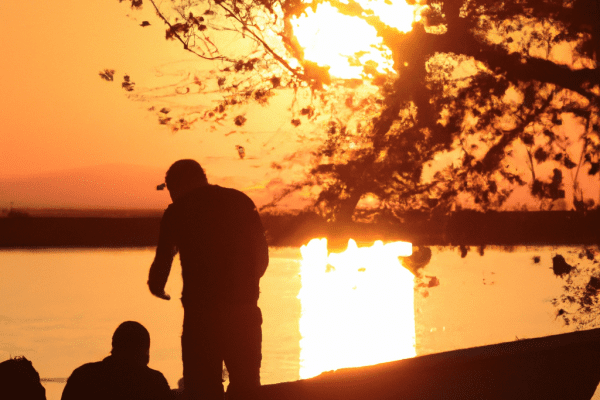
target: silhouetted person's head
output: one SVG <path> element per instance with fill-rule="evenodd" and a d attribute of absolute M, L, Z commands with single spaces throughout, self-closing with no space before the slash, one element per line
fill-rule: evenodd
<path fill-rule="evenodd" d="M 183 159 L 172 164 L 166 174 L 165 181 L 168 190 L 169 190 L 172 200 L 175 200 L 188 192 L 201 186 L 207 185 L 208 183 L 205 173 L 200 164 L 194 160 L 190 159 Z"/>
<path fill-rule="evenodd" d="M 0 399 L 7 399 L 38 400 L 46 400 L 45 389 L 41 383 L 39 374 L 35 369 L 30 361 L 24 357 L 15 357 L 0 363 Z"/>
<path fill-rule="evenodd" d="M 150 337 L 149 333 L 146 328 L 139 323 L 134 321 L 125 321 L 115 331 L 112 338 L 112 349 L 111 354 L 115 357 L 131 363 L 147 365 L 149 361 Z"/>

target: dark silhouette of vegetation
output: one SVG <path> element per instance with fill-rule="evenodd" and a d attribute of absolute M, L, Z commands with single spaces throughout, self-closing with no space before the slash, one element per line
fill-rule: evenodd
<path fill-rule="evenodd" d="M 6 212 L 6 217 L 13 218 L 21 218 L 28 217 L 30 216 L 28 212 L 14 208 L 12 201 L 10 204 L 10 208 L 5 211 L 3 208 L 2 212 L 0 215 L 4 214 L 4 212 Z"/>
<path fill-rule="evenodd" d="M 557 253 L 553 258 L 553 273 L 564 280 L 563 293 L 551 301 L 556 309 L 556 319 L 561 318 L 565 325 L 573 326 L 578 330 L 598 327 L 600 320 L 600 300 L 599 296 L 600 284 L 600 275 L 598 267 L 600 256 L 597 246 L 583 246 L 579 249 L 571 251 L 566 255 L 570 262 L 569 264 L 563 255 Z"/>
<path fill-rule="evenodd" d="M 150 5 L 166 25 L 166 39 L 180 42 L 183 49 L 203 59 L 218 61 L 220 67 L 205 79 L 190 73 L 189 82 L 180 83 L 171 94 L 221 92 L 221 100 L 214 108 L 203 113 L 160 118 L 160 122 L 176 130 L 189 128 L 194 121 L 221 121 L 230 117 L 239 127 L 246 121 L 238 107 L 249 102 L 267 103 L 277 90 L 310 91 L 308 104 L 293 100 L 290 129 L 307 122 L 323 125 L 323 143 L 314 156 L 314 166 L 305 179 L 292 183 L 264 209 L 273 209 L 283 197 L 307 187 L 319 187 L 312 210 L 332 221 L 371 220 L 392 217 L 405 209 L 441 213 L 465 207 L 482 211 L 501 208 L 515 187 L 527 185 L 539 208 L 549 209 L 569 191 L 574 209 L 584 211 L 596 206 L 594 200 L 585 197 L 580 181 L 584 174 L 598 175 L 600 148 L 599 128 L 600 72 L 597 61 L 600 56 L 600 4 L 593 0 L 427 0 L 417 4 L 421 18 L 406 34 L 386 24 L 374 12 L 355 0 L 303 2 L 299 0 L 240 1 L 236 0 L 171 1 L 163 2 L 132 0 L 132 8 Z M 359 17 L 375 29 L 390 52 L 394 70 L 383 75 L 369 62 L 361 63 L 357 56 L 352 62 L 363 67 L 361 79 L 338 79 L 329 75 L 328 68 L 306 59 L 292 29 L 291 20 L 321 3 L 328 3 L 343 15 Z M 365 214 L 357 211 L 357 204 L 368 195 L 377 199 L 377 207 Z M 122 87 L 136 91 L 126 75 Z M 112 70 L 101 71 L 102 79 L 112 79 Z M 452 162 L 439 164 L 442 157 L 452 158 Z M 234 38 L 245 50 L 231 45 Z"/>

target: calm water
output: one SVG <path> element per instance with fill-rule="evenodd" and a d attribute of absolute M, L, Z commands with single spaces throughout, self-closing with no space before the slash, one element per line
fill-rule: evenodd
<path fill-rule="evenodd" d="M 182 374 L 180 340 L 183 311 L 178 299 L 182 286 L 179 262 L 175 262 L 166 290 L 174 298 L 169 302 L 150 296 L 146 285 L 148 270 L 155 249 L 115 250 L 0 250 L 0 361 L 19 355 L 27 356 L 44 379 L 65 378 L 82 363 L 100 360 L 109 354 L 113 330 L 124 320 L 135 320 L 147 327 L 151 335 L 151 356 L 149 366 L 162 372 L 173 388 Z M 562 323 L 550 301 L 563 292 L 564 280 L 553 276 L 551 257 L 558 252 L 574 263 L 585 263 L 577 257 L 578 248 L 522 247 L 509 252 L 498 249 L 486 249 L 484 257 L 472 251 L 463 259 L 456 248 L 434 248 L 432 258 L 423 274 L 439 279 L 439 286 L 415 290 L 415 334 L 417 355 L 572 331 L 574 327 Z M 297 296 L 301 286 L 299 249 L 272 248 L 270 266 L 261 282 L 261 306 L 264 318 L 262 382 L 266 384 L 299 379 L 301 303 Z M 44 381 L 48 400 L 59 400 L 65 382 Z M 540 256 L 540 263 L 533 262 L 534 256 Z"/>

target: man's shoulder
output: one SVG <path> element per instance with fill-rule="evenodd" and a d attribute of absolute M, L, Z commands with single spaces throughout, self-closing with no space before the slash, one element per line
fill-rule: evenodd
<path fill-rule="evenodd" d="M 232 196 L 248 197 L 245 193 L 237 189 L 228 187 L 224 187 L 219 185 L 209 185 L 210 190 L 216 191 L 218 192 L 225 193 Z"/>
<path fill-rule="evenodd" d="M 166 379 L 163 374 L 159 371 L 146 366 L 144 369 L 149 376 L 151 376 L 156 379 L 161 379 L 166 381 Z"/>
<path fill-rule="evenodd" d="M 103 361 L 99 361 L 97 362 L 92 362 L 84 364 L 74 370 L 73 372 L 82 372 L 98 370 L 103 368 Z"/>
<path fill-rule="evenodd" d="M 217 185 L 210 185 L 212 192 L 217 194 L 221 197 L 222 196 L 237 202 L 246 204 L 249 206 L 254 207 L 254 203 L 248 195 L 241 191 L 237 189 L 224 187 Z"/>
<path fill-rule="evenodd" d="M 164 375 L 160 371 L 150 368 L 146 366 L 144 369 L 146 377 L 145 381 L 149 388 L 158 393 L 157 394 L 162 392 L 166 393 L 170 393 L 170 387 L 167 380 Z"/>
<path fill-rule="evenodd" d="M 85 378 L 97 376 L 99 373 L 105 369 L 105 367 L 102 361 L 97 362 L 93 362 L 84 364 L 80 366 L 74 370 L 68 380 L 86 379 Z"/>
<path fill-rule="evenodd" d="M 123 367 L 117 364 L 110 363 L 103 361 L 98 361 L 100 362 L 87 363 L 75 369 L 69 379 L 76 378 L 83 378 L 88 376 L 111 375 L 122 372 Z M 136 375 L 143 375 L 150 381 L 167 382 L 163 374 L 159 371 L 146 366 L 137 366 L 139 367 L 128 368 L 127 372 L 135 372 Z"/>
<path fill-rule="evenodd" d="M 253 211 L 256 207 L 251 198 L 241 191 L 233 188 L 229 188 L 216 185 L 208 185 L 197 190 L 176 201 L 169 205 L 163 214 L 163 220 L 172 220 L 182 213 L 186 214 L 189 210 L 197 207 L 211 209 L 220 208 Z"/>

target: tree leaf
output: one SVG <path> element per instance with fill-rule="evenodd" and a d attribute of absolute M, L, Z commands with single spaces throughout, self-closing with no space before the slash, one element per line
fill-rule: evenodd
<path fill-rule="evenodd" d="M 243 126 L 247 120 L 245 116 L 241 115 L 239 115 L 235 117 L 234 120 L 235 125 L 239 126 Z"/>
<path fill-rule="evenodd" d="M 572 169 L 577 166 L 569 157 L 570 156 L 566 155 L 563 158 L 563 163 L 567 169 Z"/>
<path fill-rule="evenodd" d="M 107 81 L 113 81 L 114 79 L 115 70 L 111 69 L 106 69 L 98 73 L 102 80 L 103 79 Z"/>
<path fill-rule="evenodd" d="M 131 0 L 131 7 L 134 9 L 141 9 L 143 5 L 143 0 Z"/>
<path fill-rule="evenodd" d="M 548 154 L 542 147 L 538 147 L 535 152 L 534 154 L 534 158 L 539 162 L 537 163 L 541 163 L 547 160 L 548 158 Z"/>
<path fill-rule="evenodd" d="M 244 159 L 246 153 L 244 147 L 240 145 L 236 145 L 235 147 L 238 152 L 240 159 Z"/>
<path fill-rule="evenodd" d="M 570 273 L 574 268 L 574 267 L 568 264 L 565 260 L 563 256 L 559 254 L 556 254 L 552 259 L 553 267 L 553 271 L 555 275 L 562 277 L 565 275 Z"/>

